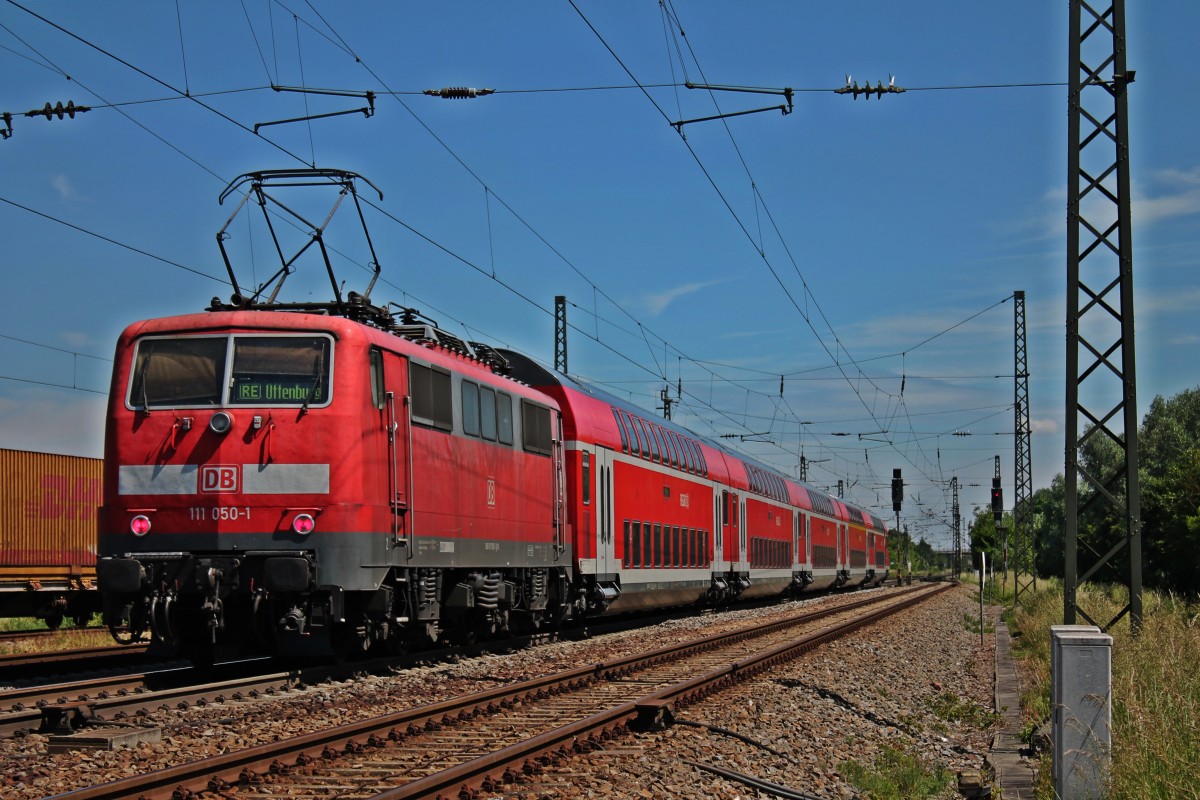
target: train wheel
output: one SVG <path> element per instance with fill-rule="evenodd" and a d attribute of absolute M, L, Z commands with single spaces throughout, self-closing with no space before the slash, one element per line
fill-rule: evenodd
<path fill-rule="evenodd" d="M 65 615 L 63 611 L 59 609 L 56 609 L 44 618 L 44 620 L 49 630 L 54 631 L 59 629 L 65 619 Z"/>

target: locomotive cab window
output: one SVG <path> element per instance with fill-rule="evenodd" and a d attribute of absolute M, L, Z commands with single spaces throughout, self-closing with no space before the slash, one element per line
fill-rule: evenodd
<path fill-rule="evenodd" d="M 321 335 L 295 335 L 261 336 L 219 336 L 146 338 L 138 343 L 127 400 L 129 407 L 141 409 L 203 407 L 226 405 L 321 407 L 330 403 L 332 380 L 332 338 Z"/>
<path fill-rule="evenodd" d="M 128 401 L 129 406 L 141 409 L 179 407 L 212 406 L 220 405 L 227 350 L 227 337 L 187 337 L 166 339 L 146 339 L 138 343 Z"/>
<path fill-rule="evenodd" d="M 313 407 L 327 405 L 330 392 L 330 340 L 323 337 L 256 336 L 234 336 L 233 341 L 233 358 L 231 374 L 229 403 L 240 405 L 276 405 Z"/>

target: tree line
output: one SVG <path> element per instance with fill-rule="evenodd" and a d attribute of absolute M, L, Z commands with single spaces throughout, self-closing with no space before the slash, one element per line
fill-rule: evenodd
<path fill-rule="evenodd" d="M 1146 587 L 1193 597 L 1200 594 L 1200 386 L 1166 399 L 1155 397 L 1139 428 L 1142 564 L 1143 582 Z M 1065 568 L 1065 479 L 1059 473 L 1048 487 L 1034 491 L 1031 501 L 1037 575 L 1063 576 Z M 1092 565 L 1122 539 L 1125 527 L 1118 508 L 1096 496 L 1096 490 L 1081 477 L 1079 481 L 1078 543 L 1080 564 Z M 1118 498 L 1126 496 L 1120 446 L 1106 436 L 1092 436 L 1081 451 L 1080 466 L 1093 476 L 1119 475 L 1113 487 Z M 1011 540 L 1012 523 L 1011 512 L 1004 514 L 998 536 L 991 509 L 979 509 L 968 527 L 972 554 L 982 551 L 999 567 L 1004 560 L 1005 531 Z M 1123 548 L 1091 580 L 1095 582 L 1127 583 L 1129 571 L 1128 548 Z"/>

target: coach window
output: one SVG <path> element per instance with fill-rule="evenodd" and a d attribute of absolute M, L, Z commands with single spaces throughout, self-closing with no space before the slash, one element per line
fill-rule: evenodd
<path fill-rule="evenodd" d="M 469 381 L 463 381 L 461 386 L 463 430 L 467 436 L 480 437 L 480 407 L 479 386 Z"/>
<path fill-rule="evenodd" d="M 488 387 L 480 387 L 480 431 L 483 439 L 490 441 L 497 441 L 496 391 Z"/>
<path fill-rule="evenodd" d="M 656 522 L 653 526 L 653 567 L 661 567 L 663 564 L 663 548 L 662 525 Z"/>
<path fill-rule="evenodd" d="M 683 546 L 681 540 L 681 528 L 678 526 L 672 526 L 672 564 L 676 567 L 682 566 L 682 562 L 681 558 L 683 550 Z"/>
<path fill-rule="evenodd" d="M 662 446 L 662 462 L 666 465 L 676 466 L 676 459 L 670 439 L 667 431 L 661 427 L 655 426 L 655 431 L 658 435 Z"/>
<path fill-rule="evenodd" d="M 653 538 L 653 527 L 651 523 L 647 522 L 643 526 L 643 546 L 642 551 L 643 559 L 642 564 L 646 567 L 652 567 Z"/>
<path fill-rule="evenodd" d="M 660 455 L 660 462 L 665 465 L 670 465 L 670 455 L 669 448 L 666 442 L 666 438 L 662 429 L 655 425 L 649 424 L 652 434 L 657 442 Z"/>
<path fill-rule="evenodd" d="M 452 430 L 451 378 L 448 371 L 410 361 L 410 391 L 412 399 L 412 416 L 414 422 L 446 431 Z"/>
<path fill-rule="evenodd" d="M 686 442 L 686 437 L 677 434 L 673 434 L 676 440 L 677 446 L 680 453 L 683 464 L 683 468 L 687 471 L 691 473 L 695 472 L 694 466 L 690 452 Z"/>
<path fill-rule="evenodd" d="M 649 457 L 649 451 L 642 437 L 642 433 L 634 418 L 622 411 L 622 417 L 631 434 L 631 446 L 633 455 L 641 457 Z"/>
<path fill-rule="evenodd" d="M 642 568 L 642 534 L 640 521 L 633 521 L 631 539 L 632 545 L 631 566 L 635 568 Z"/>
<path fill-rule="evenodd" d="M 654 434 L 650 432 L 650 427 L 644 420 L 635 418 L 634 422 L 637 422 L 637 427 L 641 429 L 643 437 L 646 437 L 646 442 L 648 449 L 642 449 L 642 456 L 647 456 L 654 461 L 662 462 L 662 458 L 659 454 L 659 443 L 654 438 Z"/>
<path fill-rule="evenodd" d="M 682 468 L 682 462 L 674 435 L 671 431 L 664 429 L 663 431 L 664 437 L 671 451 L 671 462 L 673 467 L 677 468 Z"/>
<path fill-rule="evenodd" d="M 369 349 L 369 366 L 372 404 L 378 409 L 383 409 L 385 397 L 382 354 L 377 347 Z"/>
<path fill-rule="evenodd" d="M 623 453 L 630 453 L 629 439 L 619 412 L 616 408 L 612 409 L 617 428 L 621 441 Z"/>
<path fill-rule="evenodd" d="M 690 472 L 695 473 L 699 472 L 699 466 L 695 456 L 690 438 L 681 435 L 680 438 L 686 457 L 688 464 L 688 468 Z"/>
<path fill-rule="evenodd" d="M 631 568 L 631 524 L 629 520 L 624 520 L 623 525 L 623 543 L 622 564 L 624 568 Z"/>
<path fill-rule="evenodd" d="M 591 485 L 590 481 L 591 465 L 591 456 L 589 452 L 585 450 L 582 454 L 582 500 L 584 505 L 590 505 L 591 499 Z"/>
<path fill-rule="evenodd" d="M 526 451 L 550 456 L 552 449 L 552 443 L 550 412 L 548 408 L 537 405 L 525 400 L 521 400 L 523 446 Z"/>
<path fill-rule="evenodd" d="M 629 415 L 622 411 L 619 414 L 622 428 L 629 440 L 630 454 L 641 457 L 642 447 L 633 422 Z"/>
<path fill-rule="evenodd" d="M 496 397 L 496 414 L 498 439 L 501 444 L 513 445 L 513 424 L 512 397 L 504 393 L 498 393 Z"/>

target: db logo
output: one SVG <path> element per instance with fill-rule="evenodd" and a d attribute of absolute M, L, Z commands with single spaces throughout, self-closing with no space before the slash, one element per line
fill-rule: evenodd
<path fill-rule="evenodd" d="M 496 505 L 496 484 L 494 478 L 487 478 L 487 506 L 494 508 Z"/>
<path fill-rule="evenodd" d="M 230 493 L 239 491 L 239 468 L 235 466 L 203 466 L 200 471 L 200 490 L 204 493 Z"/>

